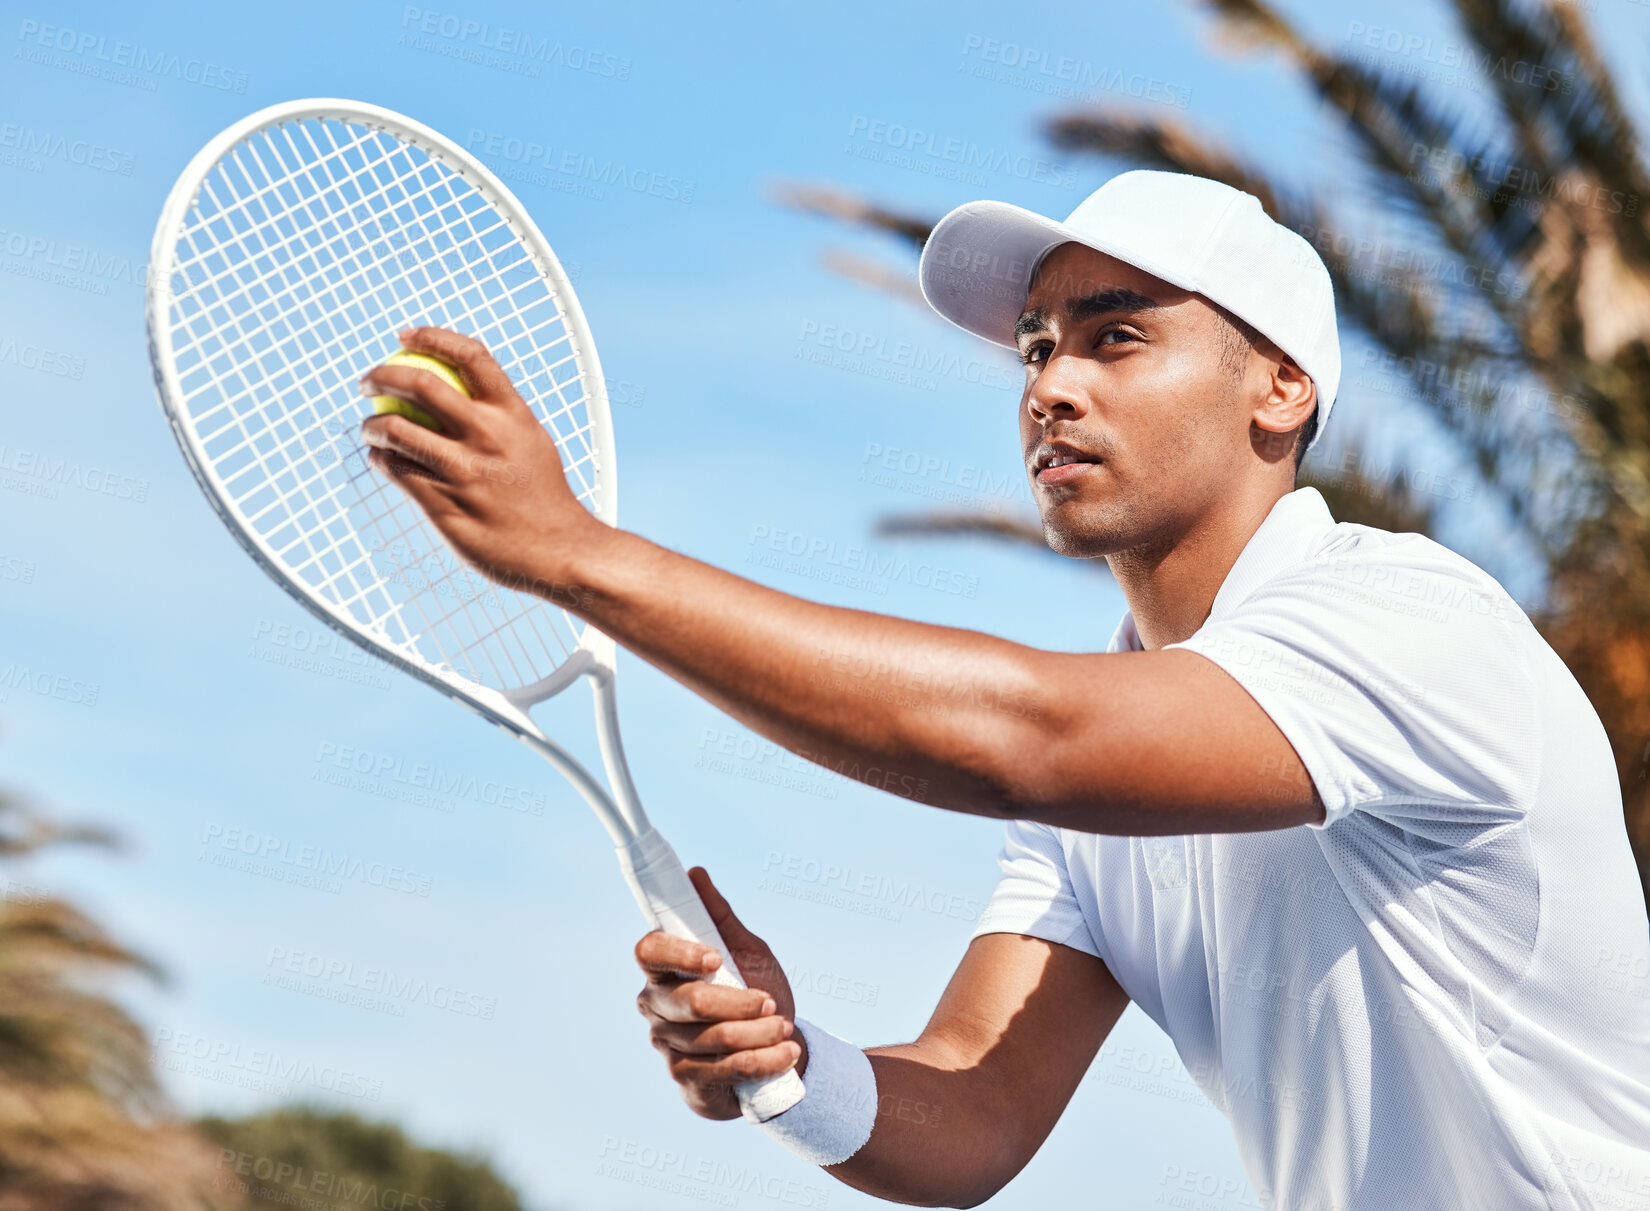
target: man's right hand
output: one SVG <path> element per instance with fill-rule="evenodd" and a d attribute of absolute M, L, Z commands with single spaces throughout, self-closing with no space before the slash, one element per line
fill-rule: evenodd
<path fill-rule="evenodd" d="M 793 1034 L 795 1007 L 789 983 L 768 945 L 742 925 L 701 867 L 688 873 L 749 988 L 739 989 L 708 983 L 722 961 L 716 949 L 658 931 L 647 933 L 637 944 L 634 954 L 648 979 L 637 999 L 638 1010 L 651 1024 L 651 1043 L 661 1052 L 690 1109 L 714 1121 L 736 1118 L 742 1114 L 733 1087 L 743 1082 L 777 1076 L 795 1066 L 800 1076 L 807 1065 L 802 1035 Z"/>

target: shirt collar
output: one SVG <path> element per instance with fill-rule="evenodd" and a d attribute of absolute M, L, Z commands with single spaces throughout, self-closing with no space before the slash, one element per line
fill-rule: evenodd
<path fill-rule="evenodd" d="M 1324 531 L 1337 524 L 1317 488 L 1303 486 L 1280 498 L 1247 543 L 1226 576 L 1211 606 L 1211 620 L 1243 601 L 1257 588 L 1286 568 L 1302 561 L 1312 553 Z M 1142 650 L 1131 611 L 1126 611 L 1114 634 L 1107 651 L 1114 652 Z"/>

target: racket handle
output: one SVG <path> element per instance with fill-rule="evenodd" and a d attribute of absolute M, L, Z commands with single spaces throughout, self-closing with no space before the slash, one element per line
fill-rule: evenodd
<path fill-rule="evenodd" d="M 645 916 L 657 929 L 713 947 L 722 955 L 722 963 L 710 979 L 712 983 L 741 988 L 746 987 L 731 954 L 670 844 L 651 826 L 640 837 L 618 848 L 620 865 Z M 735 1092 L 745 1119 L 760 1124 L 795 1105 L 804 1096 L 804 1085 L 794 1068 L 778 1076 L 736 1085 Z"/>

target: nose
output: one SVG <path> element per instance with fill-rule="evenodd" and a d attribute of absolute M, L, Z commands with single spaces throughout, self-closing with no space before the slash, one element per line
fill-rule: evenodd
<path fill-rule="evenodd" d="M 1026 406 L 1031 419 L 1044 428 L 1054 420 L 1079 420 L 1089 412 L 1090 406 L 1081 380 L 1085 358 L 1055 348 L 1033 381 L 1026 394 Z"/>

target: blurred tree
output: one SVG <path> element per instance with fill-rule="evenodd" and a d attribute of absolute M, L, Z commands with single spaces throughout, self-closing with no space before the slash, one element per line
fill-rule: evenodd
<path fill-rule="evenodd" d="M 159 975 L 151 963 L 116 943 L 94 922 L 68 904 L 28 884 L 6 879 L 0 886 L 0 1211 L 197 1211 L 210 1174 L 213 1153 L 193 1131 L 168 1115 L 152 1070 L 149 1043 L 141 1027 L 93 987 L 96 977 L 125 971 Z M 77 842 L 108 845 L 111 838 L 97 830 L 58 828 L 11 797 L 0 795 L 0 858 L 15 859 L 54 844 Z"/>
<path fill-rule="evenodd" d="M 397 1126 L 366 1121 L 354 1115 L 307 1108 L 285 1108 L 241 1119 L 207 1117 L 198 1126 L 219 1147 L 216 1185 L 221 1195 L 239 1196 L 244 1202 L 217 1204 L 250 1210 L 302 1204 L 323 1211 L 369 1211 L 384 1206 L 403 1211 L 522 1211 L 516 1192 L 483 1159 L 415 1145 Z"/>
<path fill-rule="evenodd" d="M 28 882 L 0 878 L 0 1211 L 256 1211 L 261 1207 L 294 1205 L 299 1196 L 319 1211 L 364 1211 L 393 1205 L 399 1211 L 522 1211 L 518 1196 L 483 1160 L 419 1146 L 393 1126 L 305 1108 L 281 1109 L 242 1119 L 208 1118 L 193 1126 L 170 1111 L 154 1074 L 150 1043 L 142 1027 L 96 988 L 99 977 L 123 973 L 162 978 L 156 965 L 118 944 L 85 914 Z M 61 827 L 8 794 L 0 794 L 0 859 L 17 859 L 65 842 L 112 846 L 115 839 L 101 829 Z"/>
<path fill-rule="evenodd" d="M 1300 189 L 1181 124 L 1105 107 L 1053 117 L 1044 133 L 1057 148 L 1218 179 L 1257 195 L 1270 213 L 1316 246 L 1332 274 L 1342 325 L 1368 338 L 1384 388 L 1411 401 L 1475 471 L 1485 490 L 1469 502 L 1430 487 L 1414 466 L 1380 467 L 1326 440 L 1307 462 L 1302 480 L 1321 489 L 1337 519 L 1432 534 L 1443 510 L 1495 510 L 1511 520 L 1517 540 L 1466 553 L 1505 576 L 1509 550 L 1533 550 L 1544 571 L 1543 598 L 1531 616 L 1582 684 L 1603 720 L 1617 760 L 1629 835 L 1650 903 L 1650 527 L 1650 188 L 1638 130 L 1573 3 L 1452 0 L 1464 41 L 1459 76 L 1478 72 L 1488 104 L 1472 110 L 1424 85 L 1391 57 L 1322 51 L 1262 0 L 1203 0 L 1226 47 L 1281 55 L 1337 121 L 1357 172 L 1351 185 Z M 790 186 L 779 195 L 790 205 L 884 232 L 920 249 L 933 222 L 829 188 Z M 1041 546 L 1035 522 L 1016 527 L 991 514 L 891 517 L 883 529 L 896 533 L 976 534 Z M 909 274 L 838 253 L 833 267 L 857 279 L 911 295 Z M 1331 435 L 1351 429 L 1367 398 L 1348 372 Z"/>

